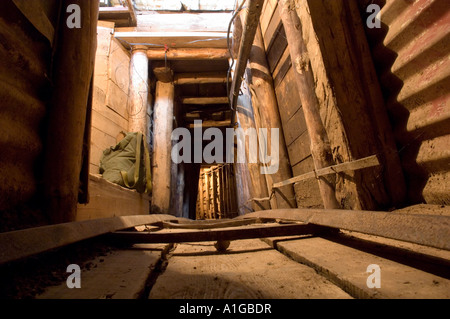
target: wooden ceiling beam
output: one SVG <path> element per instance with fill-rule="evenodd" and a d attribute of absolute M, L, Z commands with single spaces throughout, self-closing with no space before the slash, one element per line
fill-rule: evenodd
<path fill-rule="evenodd" d="M 167 59 L 168 60 L 227 60 L 229 57 L 229 53 L 227 49 L 221 48 L 171 48 L 166 52 L 165 48 L 149 48 L 147 52 L 149 60 L 163 60 Z"/>
<path fill-rule="evenodd" d="M 182 104 L 197 105 L 220 104 L 228 104 L 228 98 L 226 97 L 186 97 L 182 98 Z"/>
<path fill-rule="evenodd" d="M 164 48 L 166 44 L 170 51 L 172 48 L 221 48 L 223 49 L 227 48 L 227 34 L 223 32 L 115 32 L 115 38 L 124 42 L 131 46 L 134 45 L 147 45 L 149 48 L 156 47 Z"/>
<path fill-rule="evenodd" d="M 204 72 L 200 73 L 180 73 L 175 75 L 174 83 L 177 85 L 196 84 L 226 84 L 227 80 L 227 75 L 222 72 Z"/>

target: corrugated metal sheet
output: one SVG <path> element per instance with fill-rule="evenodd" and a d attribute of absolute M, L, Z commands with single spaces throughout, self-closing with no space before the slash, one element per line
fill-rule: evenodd
<path fill-rule="evenodd" d="M 36 164 L 42 152 L 43 144 L 40 129 L 46 111 L 45 100 L 49 90 L 48 67 L 50 61 L 51 49 L 49 41 L 39 33 L 11 2 L 2 3 L 2 11 L 0 15 L 0 152 L 0 210 L 12 209 L 15 205 L 29 201 L 37 190 Z"/>
<path fill-rule="evenodd" d="M 393 125 L 396 139 L 408 185 L 410 203 L 424 202 L 432 204 L 450 204 L 450 135 L 450 9 L 448 1 L 436 0 L 389 0 L 387 1 L 374 1 L 382 6 L 381 13 L 382 28 L 377 30 L 367 30 L 379 76 Z M 367 18 L 365 10 L 372 1 L 358 0 L 363 14 Z"/>

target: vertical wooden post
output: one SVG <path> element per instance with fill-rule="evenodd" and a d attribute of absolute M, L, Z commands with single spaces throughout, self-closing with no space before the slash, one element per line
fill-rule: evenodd
<path fill-rule="evenodd" d="M 204 177 L 202 173 L 201 172 L 199 179 L 199 192 L 198 196 L 200 204 L 200 219 L 203 219 L 205 214 L 205 206 L 204 199 L 205 201 L 204 190 Z"/>
<path fill-rule="evenodd" d="M 253 45 L 251 51 L 249 61 L 252 79 L 250 83 L 250 88 L 252 93 L 253 105 L 255 112 L 259 112 L 260 124 L 262 128 L 270 129 L 275 128 L 279 128 L 279 159 L 272 160 L 279 160 L 279 170 L 274 174 L 267 175 L 267 185 L 270 195 L 273 183 L 280 182 L 288 179 L 292 177 L 292 170 L 290 165 L 281 122 L 272 76 L 270 72 L 265 52 L 262 34 L 260 26 L 258 26 Z M 291 208 L 296 207 L 296 203 L 294 191 L 292 185 L 279 189 L 283 196 L 277 192 L 271 202 L 271 209 L 282 208 Z M 268 150 L 271 150 L 270 138 L 266 141 L 260 141 L 267 146 Z"/>
<path fill-rule="evenodd" d="M 255 121 L 253 107 L 251 99 L 251 95 L 248 88 L 248 83 L 246 79 L 244 79 L 241 89 L 243 94 L 239 96 L 237 101 L 236 116 L 237 122 L 244 131 L 251 129 L 257 130 L 258 128 Z M 245 148 L 248 163 L 247 164 L 247 168 L 250 181 L 249 184 L 249 191 L 250 193 L 246 201 L 252 198 L 265 198 L 269 196 L 265 175 L 261 174 L 260 169 L 260 163 L 251 163 L 248 161 L 249 151 L 249 144 L 246 143 Z M 262 210 L 260 209 L 262 208 L 254 203 L 247 203 L 246 206 L 252 207 L 254 211 Z M 266 209 L 270 209 L 270 205 L 269 202 L 265 202 L 264 204 Z M 238 172 L 237 175 L 241 175 Z M 240 202 L 238 206 L 241 206 Z M 239 213 L 244 213 L 243 211 Z"/>
<path fill-rule="evenodd" d="M 156 214 L 163 213 L 167 214 L 170 212 L 171 194 L 171 169 L 172 165 L 171 152 L 171 136 L 173 129 L 174 103 L 174 87 L 173 82 L 164 82 L 158 81 L 156 85 L 156 92 L 154 110 L 154 126 L 153 135 L 154 139 L 153 162 L 153 174 L 152 213 Z"/>
<path fill-rule="evenodd" d="M 311 151 L 316 170 L 322 168 L 334 165 L 333 157 L 327 133 L 320 117 L 319 106 L 315 91 L 315 85 L 314 78 L 311 67 L 309 55 L 303 37 L 302 26 L 295 9 L 295 4 L 289 0 L 279 0 L 278 5 L 280 11 L 280 15 L 284 26 L 295 76 L 307 127 L 311 141 Z M 332 176 L 318 178 L 319 188 L 325 209 L 338 209 L 340 206 L 336 199 L 335 192 L 335 176 Z"/>
<path fill-rule="evenodd" d="M 183 217 L 183 205 L 184 199 L 185 179 L 185 165 L 182 163 L 178 165 L 177 188 L 177 196 L 176 200 L 177 204 L 177 215 L 175 216 L 182 217 Z"/>
<path fill-rule="evenodd" d="M 209 181 L 208 172 L 205 168 L 204 172 L 205 186 L 206 193 L 205 191 L 206 205 L 206 211 L 205 218 L 210 218 L 210 209 L 211 211 L 210 204 L 210 186 Z"/>
<path fill-rule="evenodd" d="M 218 217 L 218 208 L 219 210 L 218 203 L 218 193 L 217 174 L 216 172 L 215 169 L 211 171 L 212 178 L 213 196 L 213 219 L 217 219 Z"/>
<path fill-rule="evenodd" d="M 130 65 L 130 77 L 128 110 L 129 114 L 129 132 L 142 132 L 146 137 L 148 128 L 147 121 L 148 96 L 149 92 L 148 87 L 149 71 L 148 73 L 149 63 L 147 53 L 147 48 L 144 46 L 134 46 L 132 49 Z"/>
<path fill-rule="evenodd" d="M 90 85 L 93 74 L 97 40 L 96 34 L 99 5 L 97 1 L 65 0 L 61 6 L 62 10 L 60 25 L 53 66 L 52 82 L 54 83 L 53 94 L 49 105 L 48 128 L 46 140 L 46 151 L 44 157 L 44 171 L 43 200 L 49 217 L 52 223 L 59 223 L 75 221 L 76 215 L 81 167 L 82 167 L 83 143 Z M 81 10 L 82 22 L 81 28 L 70 28 L 66 25 L 68 16 L 66 9 L 71 4 L 78 4 Z"/>

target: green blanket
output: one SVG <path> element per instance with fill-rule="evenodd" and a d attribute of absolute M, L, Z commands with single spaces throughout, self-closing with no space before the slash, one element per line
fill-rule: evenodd
<path fill-rule="evenodd" d="M 115 146 L 105 150 L 100 161 L 100 172 L 106 180 L 131 189 L 135 189 L 140 193 L 151 193 L 151 177 L 150 158 L 145 138 L 142 133 L 128 133 L 123 140 Z"/>

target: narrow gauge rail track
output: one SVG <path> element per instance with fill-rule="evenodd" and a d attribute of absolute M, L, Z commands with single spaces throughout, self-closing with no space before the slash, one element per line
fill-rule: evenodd
<path fill-rule="evenodd" d="M 164 215 L 118 217 L 48 226 L 0 234 L 0 263 L 2 270 L 2 297 L 6 298 L 83 299 L 114 298 L 126 299 L 147 298 L 250 298 L 450 298 L 449 216 L 371 212 L 290 209 L 258 212 L 229 220 L 195 221 Z M 68 284 L 71 273 L 66 271 L 69 265 L 80 266 L 81 289 L 69 289 Z M 378 279 L 382 282 L 380 288 L 373 287 Z M 378 268 L 381 278 L 374 277 Z"/>

